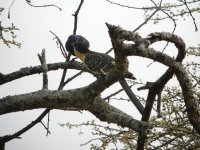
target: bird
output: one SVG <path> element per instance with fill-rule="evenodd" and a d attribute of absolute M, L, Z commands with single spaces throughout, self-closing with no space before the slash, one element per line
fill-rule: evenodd
<path fill-rule="evenodd" d="M 79 45 L 81 48 L 82 52 L 88 51 L 88 49 L 90 45 L 88 40 L 82 36 L 80 35 L 70 35 L 67 40 L 65 44 L 65 47 L 68 52 L 75 56 L 76 56 L 74 51 L 73 44 L 75 42 L 79 43 Z"/>
<path fill-rule="evenodd" d="M 106 54 L 101 53 L 90 50 L 89 47 L 90 46 L 89 42 L 86 38 L 81 35 L 70 35 L 67 40 L 65 46 L 67 51 L 73 55 L 78 57 L 88 69 L 89 70 L 95 73 L 99 73 L 105 75 L 112 70 L 115 66 L 115 59 L 110 56 Z M 144 109 L 143 105 L 141 104 L 137 98 L 128 85 L 125 79 L 123 78 L 118 80 L 124 90 L 138 110 L 141 114 L 143 113 Z M 132 79 L 136 78 L 129 72 L 132 76 Z"/>

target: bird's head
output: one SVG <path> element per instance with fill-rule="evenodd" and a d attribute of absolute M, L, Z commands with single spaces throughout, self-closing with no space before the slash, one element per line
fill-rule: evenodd
<path fill-rule="evenodd" d="M 68 41 L 67 39 L 65 46 L 67 51 L 73 55 L 75 56 L 74 48 L 76 48 L 76 50 L 80 52 L 85 53 L 89 52 L 89 41 L 87 39 L 80 35 L 71 35 L 68 37 Z"/>

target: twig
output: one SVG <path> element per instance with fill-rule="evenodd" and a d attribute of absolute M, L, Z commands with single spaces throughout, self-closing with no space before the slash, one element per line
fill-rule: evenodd
<path fill-rule="evenodd" d="M 113 50 L 115 49 L 111 48 L 105 53 L 107 55 Z"/>
<path fill-rule="evenodd" d="M 43 90 L 46 89 L 48 89 L 48 75 L 47 77 L 48 68 L 46 62 L 45 49 L 43 49 L 41 55 L 39 53 L 38 56 L 40 61 L 43 68 Z"/>
<path fill-rule="evenodd" d="M 33 7 L 53 7 L 58 8 L 61 12 L 62 9 L 61 8 L 57 6 L 52 4 L 46 5 L 35 5 L 31 4 L 31 1 L 30 0 L 26 0 L 27 4 Z"/>
<path fill-rule="evenodd" d="M 48 127 L 46 127 L 44 123 L 41 121 L 40 122 L 47 131 L 46 137 L 47 136 L 49 136 L 47 135 L 52 133 L 50 132 Z"/>
<path fill-rule="evenodd" d="M 63 72 L 60 83 L 58 90 L 62 90 L 64 88 L 64 84 L 65 78 L 67 71 L 67 69 L 64 69 Z"/>
<path fill-rule="evenodd" d="M 38 56 L 40 61 L 43 68 L 43 90 L 47 90 L 48 88 L 48 75 L 47 77 L 48 68 L 46 62 L 45 49 L 43 49 L 41 55 L 39 53 Z M 50 132 L 49 130 L 49 126 L 50 118 L 49 120 L 50 116 L 50 109 L 48 108 L 45 110 L 48 111 L 48 116 L 47 127 L 41 122 L 43 121 L 40 121 L 43 125 L 47 131 L 46 135 L 47 137 Z"/>
<path fill-rule="evenodd" d="M 167 145 L 168 145 L 175 140 L 177 139 L 175 138 L 173 138 L 160 145 L 155 148 L 155 150 L 162 148 Z"/>
<path fill-rule="evenodd" d="M 135 7 L 121 4 L 113 2 L 109 0 L 105 0 L 108 2 L 112 4 L 117 5 L 121 7 L 129 8 L 134 9 L 147 10 L 151 9 L 155 9 L 155 7 Z"/>
<path fill-rule="evenodd" d="M 81 0 L 81 1 L 75 13 L 73 14 L 74 18 L 74 27 L 73 34 L 75 35 L 77 30 L 77 26 L 78 16 L 79 12 L 84 1 L 85 0 Z M 63 72 L 60 84 L 58 89 L 61 90 L 63 89 L 66 84 L 67 83 L 69 82 L 66 82 L 65 84 L 65 78 L 67 71 L 67 69 L 64 69 Z M 70 58 L 71 54 L 69 52 L 69 54 L 66 58 L 66 62 L 70 60 Z"/>
<path fill-rule="evenodd" d="M 160 8 L 160 12 L 161 11 L 167 15 L 173 22 L 174 23 L 174 27 L 172 31 L 172 35 L 173 34 L 176 28 L 176 22 L 174 18 L 169 15 L 166 11 L 163 10 L 165 9 L 161 9 L 162 1 L 162 0 L 160 2 L 159 6 L 152 0 L 150 1 L 158 8 Z M 168 46 L 168 43 L 167 44 Z M 164 47 L 164 49 L 165 49 L 165 48 Z M 164 50 L 163 49 L 163 51 L 164 51 Z"/>
<path fill-rule="evenodd" d="M 0 137 L 0 141 L 4 143 L 5 143 L 12 140 L 12 139 L 17 138 L 24 133 L 30 129 L 38 123 L 42 121 L 41 120 L 46 116 L 46 114 L 50 111 L 46 109 L 40 116 L 25 127 L 17 132 L 11 135 L 7 135 L 2 137 Z"/>
<path fill-rule="evenodd" d="M 49 110 L 48 114 L 47 127 L 47 131 L 46 135 L 47 137 L 50 132 L 49 130 L 50 122 L 50 112 Z"/>
<path fill-rule="evenodd" d="M 137 7 L 125 5 L 113 2 L 109 0 L 105 0 L 110 3 L 118 6 L 132 9 L 145 10 L 145 11 L 154 9 L 157 8 L 152 6 L 148 7 Z M 164 4 L 162 8 L 162 9 L 171 8 L 175 8 L 183 6 L 183 4 L 179 4 L 167 5 Z M 192 1 L 188 1 L 187 4 L 191 4 L 196 3 L 200 0 L 193 1 L 195 0 L 190 0 Z M 166 4 L 168 4 L 167 2 Z"/>
<path fill-rule="evenodd" d="M 194 17 L 193 16 L 189 7 L 187 4 L 186 0 L 183 1 L 185 2 L 183 2 L 187 9 L 188 9 L 189 13 L 189 14 L 191 17 L 193 21 L 195 28 L 196 33 L 198 30 L 198 28 Z"/>
<path fill-rule="evenodd" d="M 84 1 L 85 0 L 81 0 L 81 1 L 75 13 L 71 15 L 75 16 L 74 17 L 74 28 L 73 33 L 75 36 L 77 29 L 78 15 L 82 5 Z"/>
<path fill-rule="evenodd" d="M 183 16 L 187 14 L 188 14 L 191 12 L 186 11 L 177 13 L 170 12 L 171 17 L 174 18 L 179 16 Z M 158 21 L 167 19 L 170 17 L 159 17 L 161 18 L 156 18 L 151 20 L 160 20 Z M 189 11 L 191 11 L 192 14 L 194 12 L 198 12 L 200 9 L 198 6 L 197 8 L 195 8 Z M 188 3 L 187 2 L 187 4 L 188 4 Z"/>
<path fill-rule="evenodd" d="M 65 85 L 77 77 L 83 73 L 83 71 L 81 71 L 79 72 L 73 76 L 67 79 L 63 84 Z"/>
<path fill-rule="evenodd" d="M 118 94 L 122 91 L 123 91 L 123 88 L 119 90 L 107 96 L 108 97 L 103 98 L 103 100 L 107 100 L 107 98 L 109 102 L 109 99 L 113 96 L 114 96 Z"/>
<path fill-rule="evenodd" d="M 10 12 L 11 8 L 13 5 L 15 1 L 16 0 L 13 0 L 13 1 L 10 6 L 8 10 L 8 19 L 10 19 Z"/>
<path fill-rule="evenodd" d="M 92 142 L 93 141 L 99 140 L 103 138 L 104 137 L 99 137 L 101 138 L 95 138 L 90 140 L 85 143 L 79 145 L 82 146 L 87 145 L 87 144 Z"/>
<path fill-rule="evenodd" d="M 60 49 L 62 54 L 64 57 L 65 58 L 67 59 L 67 54 L 64 46 L 63 45 L 63 44 L 58 36 L 52 31 L 49 32 L 52 33 L 55 37 L 58 43 L 59 44 L 57 44 Z"/>
<path fill-rule="evenodd" d="M 167 15 L 168 17 L 169 18 L 173 21 L 174 25 L 174 27 L 172 31 L 172 35 L 175 31 L 176 27 L 176 22 L 174 18 L 170 16 L 167 12 L 162 9 L 159 10 L 161 11 Z M 161 1 L 159 5 L 158 7 L 157 5 L 153 0 L 151 0 L 152 2 L 152 4 L 153 2 L 155 6 L 160 8 L 161 8 L 162 0 Z M 165 46 L 162 51 L 163 53 L 169 44 L 169 41 L 168 40 Z M 146 66 L 149 67 L 155 62 L 155 61 L 156 60 L 152 61 L 149 65 Z"/>
<path fill-rule="evenodd" d="M 146 20 L 135 29 L 132 31 L 135 32 L 138 30 L 150 20 L 160 9 L 161 8 L 157 8 Z"/>
<path fill-rule="evenodd" d="M 40 122 L 45 126 L 41 121 L 46 115 L 47 114 L 49 113 L 51 109 L 47 108 L 40 116 L 25 127 L 17 132 L 11 135 L 5 135 L 7 136 L 0 137 L 0 141 L 1 143 L 5 143 L 15 138 L 19 138 L 20 134 L 21 135 L 30 129 L 38 123 Z M 45 48 L 44 50 L 43 48 L 41 56 L 39 53 L 38 56 L 40 61 L 43 68 L 43 90 L 46 89 L 48 89 L 48 78 L 47 74 L 48 68 L 46 63 Z M 47 130 L 47 136 L 50 132 L 49 129 L 49 114 L 48 116 L 48 120 L 47 127 L 44 128 Z"/>

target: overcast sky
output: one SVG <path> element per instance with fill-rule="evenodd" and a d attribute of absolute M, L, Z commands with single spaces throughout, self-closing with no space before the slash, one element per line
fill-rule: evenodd
<path fill-rule="evenodd" d="M 23 0 L 16 0 L 13 5 L 10 11 L 11 19 L 7 18 L 9 8 L 13 0 L 0 0 L 0 6 L 5 8 L 0 18 L 2 22 L 2 26 L 8 26 L 12 23 L 21 30 L 16 31 L 17 36 L 17 41 L 23 43 L 20 49 L 14 46 L 8 47 L 1 42 L 0 47 L 1 52 L 0 59 L 0 72 L 7 74 L 25 67 L 40 65 L 37 55 L 44 47 L 46 50 L 47 63 L 61 62 L 65 61 L 60 52 L 52 35 L 49 31 L 52 31 L 59 36 L 64 44 L 69 35 L 73 33 L 74 21 L 73 15 L 79 4 L 79 0 L 71 0 L 47 1 L 43 2 L 38 0 L 31 0 L 35 4 L 47 4 L 51 3 L 63 8 L 60 12 L 56 7 L 37 8 L 31 7 Z M 79 135 L 80 128 L 71 130 L 59 126 L 58 123 L 64 123 L 68 122 L 75 123 L 79 123 L 96 118 L 93 115 L 85 111 L 83 113 L 67 111 L 51 110 L 50 127 L 51 134 L 46 138 L 46 132 L 40 123 L 26 133 L 22 135 L 22 139 L 14 140 L 6 144 L 6 150 L 14 150 L 12 149 L 26 150 L 49 149 L 47 150 L 64 149 L 71 149 L 76 150 L 83 149 L 88 149 L 90 145 L 80 147 L 81 144 L 91 139 L 89 128 L 81 128 L 81 131 L 85 134 Z M 104 0 L 85 0 L 80 12 L 78 22 L 78 28 L 77 33 L 86 37 L 90 42 L 91 49 L 102 53 L 111 48 L 111 44 L 105 22 L 116 25 L 119 25 L 125 29 L 129 30 L 133 30 L 144 21 L 144 12 L 112 5 Z M 0 135 L 11 134 L 22 128 L 36 118 L 43 110 L 35 110 L 31 111 L 19 112 L 0 116 Z M 22 78 L 0 86 L 0 97 L 36 91 L 42 88 L 42 74 Z M 154 81 L 166 70 L 165 66 L 155 63 L 149 67 L 146 66 L 153 61 L 142 58 L 129 57 L 130 65 L 129 70 L 134 73 L 137 79 L 142 79 L 142 81 Z M 185 20 L 179 19 L 175 33 L 184 39 L 188 46 L 196 46 L 199 41 L 200 33 L 194 31 L 194 27 L 191 18 Z M 173 29 L 173 22 L 169 19 L 157 25 L 149 23 L 138 31 L 141 36 L 146 37 L 149 33 L 164 31 L 171 32 Z M 124 101 L 114 101 L 110 103 L 138 119 L 141 117 L 132 104 Z M 66 86 L 65 89 L 69 89 L 84 86 L 95 80 L 91 75 L 85 73 L 74 81 Z M 53 90 L 57 89 L 61 78 L 62 70 L 48 73 L 49 79 L 49 89 Z M 170 45 L 166 53 L 172 56 L 176 56 L 176 49 Z M 108 90 L 103 93 L 103 97 L 107 95 L 112 91 L 120 87 L 117 83 Z M 200 19 L 199 14 L 194 16 L 198 26 L 200 22 Z M 138 1 L 137 6 L 142 6 L 149 1 Z M 137 92 L 137 86 L 132 89 L 139 95 L 146 94 L 146 92 Z M 130 3 L 133 7 L 137 1 L 126 0 L 127 4 Z M 78 71 L 70 70 L 68 74 L 69 77 Z M 162 51 L 163 45 L 159 44 L 154 46 Z M 126 98 L 125 94 L 120 95 Z M 46 119 L 42 121 L 46 123 Z"/>

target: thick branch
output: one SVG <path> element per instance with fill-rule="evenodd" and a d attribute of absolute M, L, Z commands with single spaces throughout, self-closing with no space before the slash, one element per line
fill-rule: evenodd
<path fill-rule="evenodd" d="M 63 91 L 54 91 L 44 90 L 31 93 L 14 96 L 8 96 L 0 100 L 0 114 L 4 114 L 12 112 L 28 110 L 33 109 L 44 108 L 61 109 L 63 110 L 68 107 L 72 107 L 81 109 L 86 110 L 88 110 L 101 120 L 110 123 L 116 123 L 121 126 L 126 127 L 128 127 L 138 132 L 142 132 L 143 130 L 152 127 L 148 123 L 135 120 L 135 119 L 119 110 L 112 106 L 107 103 L 99 97 L 98 96 L 95 100 L 92 98 L 90 98 L 85 95 L 85 91 L 86 87 L 78 89 Z"/>
<path fill-rule="evenodd" d="M 124 74 L 124 72 L 128 72 L 128 60 L 126 55 L 121 51 L 123 44 L 123 39 L 124 37 L 128 39 L 128 40 L 132 40 L 132 39 L 136 40 L 140 40 L 141 38 L 139 35 L 132 32 L 131 36 L 128 35 L 130 35 L 129 33 L 131 32 L 123 33 L 123 31 L 119 29 L 121 28 L 116 28 L 113 26 L 107 23 L 106 24 L 109 30 L 109 34 L 111 38 L 112 44 L 114 50 L 115 56 L 115 66 L 116 68 L 119 72 L 119 74 Z M 123 88 L 127 95 L 130 99 L 131 101 L 136 107 L 141 114 L 143 114 L 144 110 L 144 108 L 143 106 L 132 91 L 124 79 L 120 79 L 119 82 Z M 118 32 L 122 33 L 123 34 L 118 34 Z M 117 29 L 117 31 L 114 30 Z"/>
<path fill-rule="evenodd" d="M 102 101 L 102 99 L 98 97 L 97 97 L 95 101 L 93 103 L 89 109 L 89 111 L 95 115 L 98 118 L 102 121 L 105 121 L 109 123 L 115 123 L 123 127 L 127 127 L 127 125 L 129 125 L 128 127 L 138 132 L 142 132 L 146 130 L 145 129 L 151 128 L 151 125 L 147 124 L 146 122 L 138 121 L 132 118 L 131 116 L 127 115 L 123 112 L 115 108 L 104 101 Z"/>

